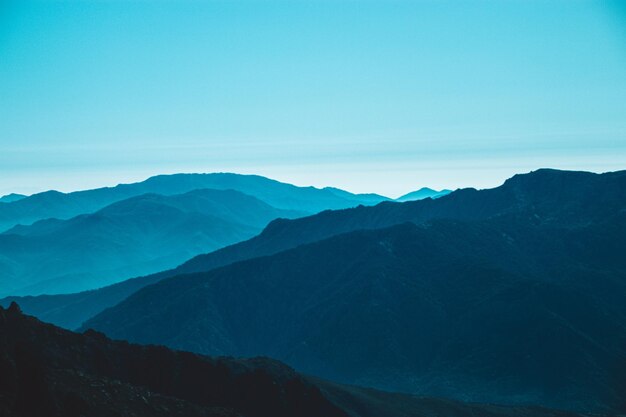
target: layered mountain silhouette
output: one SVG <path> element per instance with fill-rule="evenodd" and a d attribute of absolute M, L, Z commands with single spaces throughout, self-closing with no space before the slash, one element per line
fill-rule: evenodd
<path fill-rule="evenodd" d="M 150 193 L 165 195 L 180 194 L 198 189 L 236 190 L 255 197 L 276 208 L 314 213 L 327 209 L 334 209 L 351 207 L 361 204 L 373 204 L 388 199 L 374 194 L 358 195 L 335 189 L 320 189 L 312 187 L 300 187 L 272 180 L 261 176 L 224 173 L 212 174 L 184 174 L 164 175 L 152 177 L 142 182 L 69 193 L 63 193 L 56 191 L 49 191 L 32 195 L 0 206 L 0 232 L 18 224 L 30 224 L 38 220 L 51 218 L 66 219 L 82 214 L 91 213 L 111 204 L 128 198 Z"/>
<path fill-rule="evenodd" d="M 360 207 L 344 210 L 326 211 L 313 216 L 292 220 L 275 220 L 259 235 L 247 241 L 235 244 L 205 255 L 201 255 L 172 270 L 130 280 L 98 290 L 74 294 L 19 298 L 14 297 L 0 300 L 0 304 L 7 306 L 12 301 L 17 300 L 25 311 L 43 319 L 71 329 L 77 328 L 82 322 L 105 309 L 118 303 L 142 287 L 182 273 L 206 271 L 235 262 L 256 257 L 269 255 L 307 243 L 314 242 L 334 235 L 362 229 L 376 229 L 406 222 L 418 224 L 435 219 L 481 220 L 512 213 L 533 213 L 544 222 L 570 224 L 577 224 L 584 218 L 601 219 L 620 210 L 626 198 L 625 171 L 598 175 L 598 174 L 543 169 L 527 174 L 516 175 L 497 188 L 485 190 L 463 189 L 441 198 L 401 203 L 385 202 L 372 207 Z"/>
<path fill-rule="evenodd" d="M 376 206 L 329 212 L 290 221 L 274 221 L 256 238 L 195 259 L 178 270 L 206 267 L 210 271 L 170 277 L 140 290 L 116 306 L 88 321 L 84 327 L 102 330 L 110 336 L 143 343 L 157 343 L 201 353 L 275 357 L 305 372 L 342 382 L 478 402 L 535 404 L 581 411 L 617 412 L 626 410 L 626 276 L 626 172 L 596 174 L 544 170 L 514 177 L 494 190 L 460 190 L 442 198 L 405 203 L 383 203 Z"/>
<path fill-rule="evenodd" d="M 270 221 L 278 217 L 297 217 L 303 213 L 290 210 L 277 209 L 255 198 L 233 190 L 197 190 L 179 195 L 167 196 L 147 194 L 120 201 L 91 214 L 82 215 L 66 220 L 51 219 L 39 221 L 29 226 L 16 226 L 0 235 L 0 286 L 2 294 L 18 294 L 65 293 L 100 287 L 131 277 L 173 267 L 195 255 L 216 249 L 255 236 Z"/>
<path fill-rule="evenodd" d="M 94 331 L 79 334 L 65 331 L 22 314 L 16 303 L 7 310 L 0 308 L 0 415 L 10 417 L 144 416 L 263 417 L 375 417 L 441 416 L 454 417 L 477 415 L 495 417 L 567 417 L 573 414 L 534 407 L 504 407 L 491 405 L 465 404 L 447 400 L 416 397 L 342 385 L 301 375 L 282 363 L 267 358 L 237 359 L 223 357 L 214 358 L 173 350 L 158 346 L 143 346 L 113 341 Z"/>
<path fill-rule="evenodd" d="M 28 196 L 20 194 L 14 193 L 10 193 L 12 194 L 5 195 L 1 197 L 0 198 L 0 203 L 8 203 L 17 201 L 27 197 Z"/>
<path fill-rule="evenodd" d="M 451 193 L 453 191 L 445 189 L 438 191 L 432 189 L 427 187 L 424 187 L 420 189 L 406 194 L 396 199 L 395 201 L 402 202 L 420 200 L 427 198 L 438 198 Z"/>

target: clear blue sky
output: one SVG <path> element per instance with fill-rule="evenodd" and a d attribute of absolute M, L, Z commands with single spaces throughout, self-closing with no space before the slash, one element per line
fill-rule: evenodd
<path fill-rule="evenodd" d="M 38 2 L 0 1 L 0 192 L 32 192 L 53 188 L 63 191 L 137 180 L 157 173 L 225 171 L 260 174 L 303 185 L 334 185 L 353 191 L 373 191 L 393 196 L 421 187 L 495 186 L 514 173 L 545 167 L 602 171 L 626 169 L 626 8 L 621 1 L 369 1 L 164 1 Z"/>

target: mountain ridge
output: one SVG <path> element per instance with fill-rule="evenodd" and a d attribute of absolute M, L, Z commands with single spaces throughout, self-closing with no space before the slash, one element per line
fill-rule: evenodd
<path fill-rule="evenodd" d="M 384 202 L 372 207 L 363 207 L 334 211 L 327 211 L 297 220 L 275 220 L 266 227 L 261 234 L 247 241 L 235 244 L 208 254 L 199 255 L 171 270 L 132 279 L 97 291 L 38 298 L 8 298 L 0 300 L 5 306 L 12 301 L 19 301 L 26 311 L 69 328 L 76 328 L 94 313 L 116 304 L 140 288 L 178 274 L 204 271 L 253 257 L 270 255 L 303 244 L 309 243 L 338 234 L 356 230 L 384 227 L 408 221 L 419 223 L 436 218 L 482 219 L 505 211 L 530 210 L 548 220 L 564 208 L 562 203 L 555 199 L 560 197 L 549 189 L 544 194 L 555 201 L 552 205 L 538 208 L 544 210 L 538 214 L 534 202 L 529 202 L 519 187 L 524 187 L 528 176 L 536 178 L 530 182 L 543 182 L 546 176 L 548 182 L 557 183 L 571 177 L 584 179 L 582 184 L 575 183 L 567 185 L 568 194 L 576 203 L 573 207 L 585 205 L 588 197 L 600 207 L 615 207 L 616 202 L 626 200 L 626 171 L 600 174 L 545 169 L 513 177 L 497 188 L 485 190 L 461 189 L 441 198 L 402 203 Z M 599 194 L 595 182 L 607 182 L 608 192 Z M 540 203 L 545 197 L 534 198 Z"/>
<path fill-rule="evenodd" d="M 52 190 L 32 195 L 17 201 L 0 205 L 0 230 L 5 230 L 18 224 L 29 224 L 41 219 L 52 218 L 66 219 L 80 214 L 91 213 L 115 202 L 146 193 L 155 193 L 165 195 L 179 194 L 197 189 L 233 189 L 255 197 L 277 208 L 302 211 L 313 213 L 330 208 L 350 207 L 363 203 L 358 195 L 349 193 L 351 198 L 341 197 L 331 191 L 309 187 L 299 187 L 260 176 L 228 173 L 210 173 L 208 174 L 177 174 L 153 176 L 141 182 L 67 193 Z M 366 201 L 372 201 L 372 196 L 365 196 Z M 380 201 L 387 200 L 386 197 L 379 196 Z"/>
<path fill-rule="evenodd" d="M 605 224 L 614 230 L 598 234 L 594 227 L 566 230 L 539 225 L 528 229 L 524 220 L 515 224 L 510 218 L 489 220 L 484 223 L 439 221 L 421 227 L 408 222 L 385 229 L 351 232 L 275 254 L 239 262 L 206 272 L 176 276 L 146 287 L 85 323 L 83 329 L 94 328 L 114 337 L 142 343 L 157 343 L 207 354 L 262 355 L 274 357 L 307 372 L 340 382 L 470 401 L 515 404 L 536 403 L 547 407 L 607 413 L 622 408 L 617 392 L 626 390 L 626 381 L 615 372 L 626 363 L 625 340 L 620 330 L 626 328 L 625 267 L 618 250 L 626 244 L 626 217 Z M 601 257 L 588 252 L 599 244 L 610 252 Z M 545 352 L 561 352 L 552 358 Z M 466 329 L 477 329 L 477 337 Z"/>
<path fill-rule="evenodd" d="M 295 211 L 277 209 L 255 198 L 233 190 L 217 190 L 199 189 L 182 194 L 166 196 L 154 194 L 145 194 L 116 202 L 93 213 L 80 215 L 67 220 L 52 219 L 40 220 L 29 226 L 17 225 L 0 235 L 0 268 L 4 266 L 5 276 L 4 294 L 10 291 L 14 294 L 60 293 L 65 288 L 86 289 L 101 287 L 121 279 L 173 267 L 193 255 L 250 238 L 257 233 L 271 220 L 277 217 L 296 217 L 303 214 Z"/>
<path fill-rule="evenodd" d="M 419 200 L 427 198 L 438 198 L 451 193 L 453 190 L 443 189 L 438 191 L 427 187 L 423 187 L 418 190 L 410 192 L 399 197 L 394 201 L 403 202 L 410 201 Z"/>
<path fill-rule="evenodd" d="M 0 203 L 9 203 L 20 200 L 27 197 L 26 195 L 15 193 L 11 193 L 0 197 Z"/>
<path fill-rule="evenodd" d="M 245 260 L 224 263 L 207 271 L 169 277 L 144 288 L 85 323 L 112 336 L 142 342 L 156 342 L 205 353 L 262 354 L 278 358 L 302 370 L 341 382 L 451 397 L 468 401 L 520 404 L 530 402 L 552 407 L 601 412 L 626 408 L 618 392 L 626 391 L 626 381 L 617 371 L 626 365 L 624 331 L 626 327 L 626 267 L 621 251 L 626 245 L 626 172 L 605 175 L 546 171 L 510 178 L 501 189 L 459 191 L 440 199 L 409 203 L 382 203 L 373 207 L 329 212 L 291 221 L 273 221 L 258 238 L 235 246 L 244 247 L 266 235 L 289 248 L 273 252 L 266 247 Z M 338 234 L 328 237 L 320 224 L 330 224 Z M 382 228 L 392 220 L 401 223 Z M 159 305 L 158 311 L 145 307 Z"/>

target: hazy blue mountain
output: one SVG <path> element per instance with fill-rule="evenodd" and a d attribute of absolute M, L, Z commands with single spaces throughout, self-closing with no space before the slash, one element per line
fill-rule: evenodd
<path fill-rule="evenodd" d="M 273 222 L 259 237 L 217 252 L 228 252 L 231 260 L 242 255 L 277 250 L 279 241 L 296 248 L 202 272 L 175 276 L 146 287 L 85 323 L 114 337 L 145 343 L 159 343 L 203 353 L 272 356 L 305 372 L 344 382 L 472 401 L 529 404 L 596 412 L 626 410 L 622 395 L 626 390 L 626 257 L 626 172 L 595 174 L 546 170 L 514 177 L 495 190 L 461 190 L 440 199 L 329 212 L 293 221 Z M 409 221 L 386 229 L 356 231 L 318 240 L 322 235 L 352 227 L 378 229 L 392 218 Z M 302 238 L 318 241 L 302 246 Z M 214 268 L 221 258 L 213 258 Z"/>
<path fill-rule="evenodd" d="M 147 193 L 166 195 L 180 194 L 197 189 L 217 189 L 222 190 L 233 189 L 258 198 L 276 208 L 314 213 L 327 209 L 352 207 L 362 204 L 375 204 L 388 198 L 368 194 L 363 196 L 354 194 L 310 187 L 300 187 L 272 180 L 261 176 L 224 173 L 212 174 L 186 174 L 164 175 L 152 177 L 142 182 L 68 193 L 49 191 L 33 195 L 14 202 L 0 205 L 0 231 L 19 224 L 29 224 L 38 220 L 50 218 L 67 219 L 80 214 L 92 213 L 115 202 Z"/>
<path fill-rule="evenodd" d="M 94 291 L 48 297 L 11 298 L 0 300 L 0 304 L 6 305 L 16 299 L 26 312 L 59 325 L 72 329 L 99 312 L 118 303 L 143 286 L 157 282 L 162 279 L 184 273 L 206 271 L 238 261 L 271 254 L 338 234 L 356 230 L 382 228 L 405 222 L 421 223 L 440 218 L 478 220 L 509 213 L 532 213 L 544 222 L 555 222 L 559 221 L 575 223 L 590 216 L 597 219 L 614 212 L 626 199 L 626 171 L 603 174 L 551 170 L 546 169 L 515 176 L 499 187 L 487 190 L 462 189 L 442 198 L 402 203 L 385 202 L 376 206 L 323 212 L 313 216 L 292 220 L 275 220 L 259 236 L 192 259 L 175 269 L 119 283 L 113 286 Z"/>
<path fill-rule="evenodd" d="M 89 331 L 82 335 L 65 331 L 22 314 L 16 304 L 6 310 L 0 308 L 0 415 L 8 417 L 65 417 L 82 416 L 103 417 L 118 416 L 173 417 L 400 417 L 431 416 L 464 417 L 470 415 L 493 417 L 576 417 L 572 414 L 533 407 L 508 407 L 462 403 L 429 398 L 421 398 L 337 384 L 315 378 L 305 377 L 282 363 L 266 358 L 242 359 L 212 358 L 155 346 L 140 346 L 110 340 L 100 333 Z"/>
<path fill-rule="evenodd" d="M 88 319 L 108 308 L 117 304 L 138 290 L 148 285 L 170 276 L 176 275 L 173 269 L 166 271 L 130 279 L 100 288 L 74 293 L 51 295 L 25 296 L 11 296 L 0 299 L 0 306 L 8 307 L 13 301 L 18 302 L 24 311 L 39 318 L 44 321 L 69 329 L 77 329 Z"/>
<path fill-rule="evenodd" d="M 374 193 L 365 193 L 363 194 L 355 194 L 358 196 L 359 204 L 368 205 L 375 205 L 383 201 L 391 201 L 391 199 L 384 197 Z M 354 194 L 338 188 L 332 187 L 326 187 L 322 190 L 328 191 L 339 197 L 349 200 L 354 200 Z"/>
<path fill-rule="evenodd" d="M 0 289 L 3 295 L 27 295 L 65 293 L 101 287 L 131 277 L 170 268 L 197 254 L 216 249 L 254 236 L 270 221 L 278 217 L 295 217 L 301 213 L 277 209 L 253 197 L 231 190 L 196 190 L 182 195 L 166 196 L 151 194 L 134 197 L 112 204 L 95 213 L 82 215 L 66 220 L 51 219 L 39 221 L 29 226 L 16 226 L 0 235 L 0 268 L 2 272 Z"/>
<path fill-rule="evenodd" d="M 0 198 L 0 203 L 9 203 L 17 201 L 27 197 L 28 196 L 20 194 L 14 193 L 10 193 L 12 194 L 5 195 L 1 197 Z"/>
<path fill-rule="evenodd" d="M 451 193 L 453 191 L 445 189 L 437 191 L 430 188 L 424 187 L 418 190 L 408 193 L 396 199 L 395 201 L 402 202 L 420 200 L 427 198 L 438 198 Z"/>

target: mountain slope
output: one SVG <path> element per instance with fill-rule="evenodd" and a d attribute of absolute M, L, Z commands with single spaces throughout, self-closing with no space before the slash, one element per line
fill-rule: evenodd
<path fill-rule="evenodd" d="M 27 312 L 68 328 L 75 328 L 87 319 L 106 308 L 116 304 L 142 287 L 182 273 L 206 271 L 246 259 L 274 254 L 284 250 L 339 234 L 356 230 L 381 228 L 405 222 L 421 223 L 439 218 L 478 220 L 509 213 L 531 213 L 546 222 L 564 221 L 573 223 L 590 216 L 596 219 L 615 212 L 626 199 L 626 171 L 598 174 L 545 169 L 513 177 L 497 188 L 479 191 L 471 189 L 458 190 L 445 197 L 404 203 L 383 203 L 376 206 L 324 212 L 305 218 L 273 221 L 259 236 L 192 259 L 174 269 L 120 283 L 96 291 L 47 297 L 0 299 L 0 304 L 6 305 L 16 299 Z M 581 215 L 581 210 L 589 212 Z"/>
<path fill-rule="evenodd" d="M 169 350 L 163 347 L 130 345 L 124 342 L 115 342 L 96 332 L 87 332 L 83 335 L 64 331 L 22 314 L 16 304 L 6 310 L 0 308 L 0 415 L 11 417 L 56 416 L 71 417 L 85 415 L 97 417 L 123 416 L 248 417 L 357 417 L 457 416 L 478 415 L 496 417 L 573 417 L 573 414 L 536 408 L 514 408 L 465 404 L 337 385 L 326 381 L 305 377 L 279 362 L 263 358 L 240 360 L 229 358 L 213 358 Z"/>
<path fill-rule="evenodd" d="M 420 200 L 427 198 L 438 198 L 451 193 L 453 191 L 445 189 L 438 191 L 425 187 L 420 189 L 406 194 L 396 199 L 397 202 L 402 202 Z"/>
<path fill-rule="evenodd" d="M 204 353 L 273 356 L 309 373 L 345 382 L 471 401 L 522 404 L 534 403 L 552 407 L 588 411 L 624 411 L 623 394 L 626 390 L 626 261 L 622 255 L 626 242 L 626 201 L 616 175 L 591 177 L 607 180 L 594 183 L 597 199 L 585 200 L 563 188 L 552 192 L 531 190 L 546 185 L 543 180 L 522 193 L 519 183 L 513 188 L 519 200 L 530 205 L 516 205 L 500 200 L 500 213 L 486 220 L 437 220 L 421 226 L 408 223 L 381 230 L 365 230 L 344 234 L 269 256 L 239 262 L 204 273 L 176 276 L 145 288 L 84 324 L 116 337 L 146 343 L 156 342 Z M 486 204 L 477 212 L 483 214 L 495 210 Z"/>
<path fill-rule="evenodd" d="M 402 203 L 384 202 L 374 206 L 321 212 L 316 215 L 290 220 L 278 219 L 269 224 L 258 237 L 204 255 L 200 255 L 177 268 L 173 273 L 184 273 L 204 271 L 244 259 L 268 255 L 303 244 L 317 241 L 331 236 L 356 230 L 382 228 L 405 222 L 419 224 L 435 219 L 479 220 L 514 213 L 527 213 L 549 223 L 573 224 L 577 222 L 601 219 L 621 209 L 626 198 L 626 171 L 598 174 L 583 172 L 544 169 L 525 174 L 519 174 L 507 180 L 502 186 L 486 190 L 461 189 L 443 197 Z"/>
<path fill-rule="evenodd" d="M 142 288 L 172 275 L 172 269 L 141 277 L 134 278 L 93 290 L 82 291 L 77 293 L 31 296 L 10 296 L 0 299 L 0 306 L 7 307 L 13 302 L 17 302 L 27 314 L 35 316 L 43 321 L 57 325 L 67 329 L 77 329 L 88 319 L 98 314 L 107 308 L 115 305 L 122 301 L 130 295 Z"/>
<path fill-rule="evenodd" d="M 319 387 L 324 396 L 340 407 L 351 417 L 466 417 L 470 416 L 491 417 L 503 416 L 514 417 L 532 416 L 537 417 L 574 417 L 576 413 L 551 410 L 530 405 L 514 407 L 509 406 L 462 403 L 456 401 L 437 398 L 422 397 L 404 394 L 392 393 L 366 388 L 343 385 L 314 378 L 307 378 Z"/>
<path fill-rule="evenodd" d="M 0 389 L 0 405 L 19 415 L 37 416 L 102 415 L 129 415 L 268 416 L 345 416 L 343 412 L 323 397 L 316 388 L 285 365 L 266 359 L 237 360 L 225 358 L 209 358 L 182 352 L 176 352 L 157 346 L 140 346 L 107 340 L 103 335 L 92 332 L 82 335 L 61 330 L 19 313 L 19 307 L 14 305 L 8 310 L 0 309 Z"/>
<path fill-rule="evenodd" d="M 304 371 L 348 383 L 459 399 L 463 401 L 532 404 L 586 411 L 607 411 L 623 407 L 621 392 L 626 392 L 626 382 L 620 370 L 626 363 L 626 264 L 621 253 L 626 245 L 626 217 L 606 223 L 573 230 L 541 226 L 527 227 L 528 219 L 462 223 L 442 221 L 426 227 L 405 224 L 382 230 L 353 232 L 270 256 L 232 264 L 209 272 L 178 276 L 147 287 L 87 322 L 83 328 L 95 328 L 115 337 L 142 343 L 157 343 L 207 354 L 266 355 L 282 360 Z"/>
<path fill-rule="evenodd" d="M 249 238 L 260 231 L 269 221 L 277 217 L 295 217 L 299 212 L 276 209 L 253 197 L 231 190 L 197 190 L 176 196 L 144 195 L 117 202 L 92 214 L 78 216 L 68 220 L 48 219 L 29 226 L 17 226 L 0 235 L 0 266 L 4 273 L 2 279 L 2 294 L 30 294 L 68 292 L 100 287 L 125 278 L 169 268 L 199 253 L 208 251 Z"/>
<path fill-rule="evenodd" d="M 319 189 L 312 187 L 299 187 L 258 176 L 223 173 L 213 174 L 186 174 L 164 175 L 152 177 L 142 182 L 68 193 L 61 193 L 57 191 L 51 191 L 35 194 L 17 201 L 0 205 L 0 232 L 18 224 L 29 224 L 42 219 L 53 218 L 66 219 L 82 214 L 94 212 L 115 202 L 139 195 L 151 193 L 166 195 L 182 194 L 197 189 L 215 189 L 222 190 L 233 189 L 255 197 L 279 209 L 294 210 L 313 213 L 326 209 L 333 209 L 351 207 L 361 204 L 371 204 L 388 199 L 384 197 L 368 195 L 363 197 L 345 192 L 341 196 L 327 189 Z"/>

